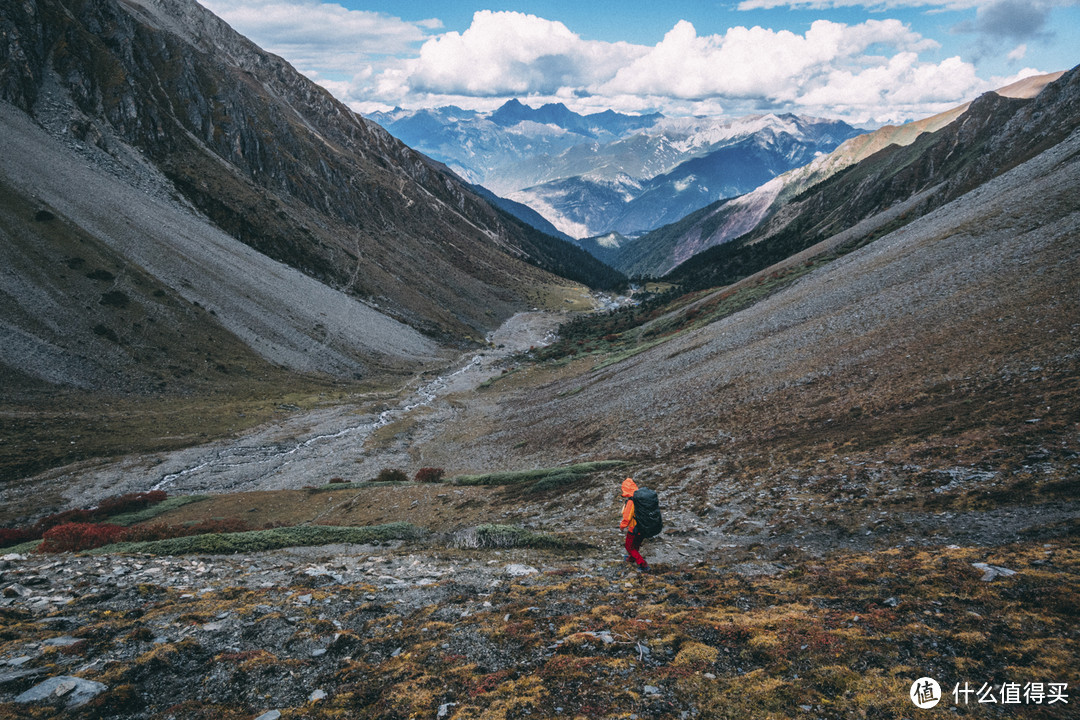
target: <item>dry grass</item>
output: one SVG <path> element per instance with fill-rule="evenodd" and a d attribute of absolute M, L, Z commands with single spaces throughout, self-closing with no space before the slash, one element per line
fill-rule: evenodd
<path fill-rule="evenodd" d="M 448 578 L 403 605 L 369 600 L 377 589 L 366 583 L 261 588 L 220 586 L 196 595 L 151 584 L 86 597 L 62 612 L 78 619 L 79 662 L 91 664 L 84 674 L 111 687 L 85 711 L 117 717 L 250 717 L 276 706 L 285 718 L 432 717 L 445 705 L 448 718 L 584 717 L 721 718 L 768 717 L 911 718 L 908 689 L 916 677 L 933 676 L 949 694 L 955 683 L 1068 683 L 1073 690 L 1080 681 L 1080 645 L 1073 633 L 1080 594 L 1080 545 L 1073 539 L 1051 543 L 1017 543 L 991 548 L 908 548 L 870 553 L 837 552 L 826 558 L 795 561 L 775 575 L 744 577 L 720 554 L 693 565 L 666 565 L 643 577 L 618 564 L 545 557 L 557 568 L 526 579 L 492 584 L 474 575 L 474 587 Z M 24 615 L 7 613 L 0 656 L 58 633 Z M 1019 572 L 1013 576 L 982 583 L 975 562 L 990 562 Z M 52 713 L 0 702 L 0 718 L 53 717 Z M 1023 705 L 1024 717 L 1064 718 L 1067 707 Z M 60 673 L 72 660 L 54 652 L 35 661 L 35 665 Z M 155 645 L 149 641 L 157 632 L 191 626 L 191 636 Z M 234 631 L 197 631 L 217 618 L 235 618 Z M 956 708 L 963 716 L 995 717 L 998 709 L 974 706 Z M 462 554 L 455 561 L 462 566 L 487 567 L 483 555 Z M 328 695 L 316 704 L 306 700 L 314 687 Z M 327 653 L 313 658 L 310 647 L 328 647 Z M 941 705 L 956 706 L 948 693 Z"/>

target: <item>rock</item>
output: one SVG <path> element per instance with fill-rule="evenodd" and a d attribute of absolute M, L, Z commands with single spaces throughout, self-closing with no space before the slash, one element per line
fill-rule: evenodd
<path fill-rule="evenodd" d="M 512 577 L 521 577 L 536 574 L 539 572 L 536 568 L 522 564 L 515 563 L 510 565 L 506 568 L 505 572 Z"/>
<path fill-rule="evenodd" d="M 321 700 L 325 698 L 327 694 L 324 690 L 320 689 L 316 689 L 309 695 L 308 702 L 316 702 Z"/>
<path fill-rule="evenodd" d="M 46 680 L 16 697 L 13 702 L 22 703 L 31 703 L 47 701 L 57 697 L 66 697 L 66 707 L 70 709 L 82 706 L 108 689 L 105 684 L 72 676 L 56 676 Z"/>
<path fill-rule="evenodd" d="M 45 675 L 47 671 L 41 668 L 32 668 L 34 669 L 15 670 L 0 672 L 0 689 L 10 684 L 15 684 L 26 679 L 35 677 Z"/>
<path fill-rule="evenodd" d="M 650 695 L 659 695 L 661 691 L 658 687 L 650 685 L 645 685 L 644 690 L 645 694 Z"/>
<path fill-rule="evenodd" d="M 438 709 L 437 718 L 442 718 L 446 717 L 449 713 L 451 707 L 457 705 L 457 703 L 447 703 L 440 705 Z"/>
<path fill-rule="evenodd" d="M 33 594 L 31 590 L 17 583 L 14 583 L 4 588 L 3 593 L 4 597 L 12 598 L 16 598 L 20 597 L 25 598 L 30 596 Z"/>
<path fill-rule="evenodd" d="M 42 645 L 48 647 L 68 647 L 76 644 L 81 641 L 76 638 L 68 636 L 60 636 L 62 637 L 51 638 L 42 642 Z"/>
<path fill-rule="evenodd" d="M 998 577 L 1009 577 L 1018 573 L 1016 571 L 997 566 L 990 565 L 986 563 L 973 563 L 972 566 L 984 573 L 980 580 L 984 582 L 989 582 Z"/>
<path fill-rule="evenodd" d="M 282 717 L 280 711 L 276 710 L 271 710 L 255 718 L 255 720 L 278 720 Z"/>

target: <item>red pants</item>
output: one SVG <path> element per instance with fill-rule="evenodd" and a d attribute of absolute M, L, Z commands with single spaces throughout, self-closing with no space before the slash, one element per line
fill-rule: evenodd
<path fill-rule="evenodd" d="M 639 550 L 643 538 L 635 532 L 630 532 L 626 534 L 625 547 L 626 551 L 638 566 L 647 565 L 647 563 L 640 553 Z"/>

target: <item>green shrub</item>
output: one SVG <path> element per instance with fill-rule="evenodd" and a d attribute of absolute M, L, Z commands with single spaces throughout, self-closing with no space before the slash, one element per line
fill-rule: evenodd
<path fill-rule="evenodd" d="M 159 555 L 252 553 L 288 547 L 311 546 L 344 543 L 357 544 L 378 541 L 417 539 L 424 536 L 425 531 L 408 523 L 399 522 L 367 527 L 315 526 L 301 526 L 231 533 L 227 534 L 215 533 L 147 542 L 118 543 L 97 550 L 96 554 L 113 553 L 143 553 Z"/>
<path fill-rule="evenodd" d="M 583 463 L 562 467 L 517 471 L 511 471 L 478 475 L 468 475 L 456 477 L 453 482 L 459 485 L 513 485 L 532 482 L 534 487 L 542 481 L 560 478 L 552 487 L 564 485 L 598 471 L 605 470 L 625 465 L 626 461 L 616 460 L 608 460 Z"/>
<path fill-rule="evenodd" d="M 403 470 L 395 468 L 383 468 L 378 474 L 376 478 L 376 482 L 408 482 L 408 476 Z"/>
<path fill-rule="evenodd" d="M 540 492 L 555 489 L 574 484 L 582 479 L 584 475 L 572 473 L 563 473 L 545 477 L 527 488 L 528 492 Z"/>

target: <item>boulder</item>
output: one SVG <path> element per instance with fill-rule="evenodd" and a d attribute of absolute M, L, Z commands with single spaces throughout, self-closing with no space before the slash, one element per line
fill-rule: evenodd
<path fill-rule="evenodd" d="M 62 698 L 67 709 L 80 707 L 107 690 L 107 686 L 102 683 L 73 676 L 55 676 L 40 683 L 16 697 L 13 702 L 22 703 L 34 703 L 51 702 Z"/>

